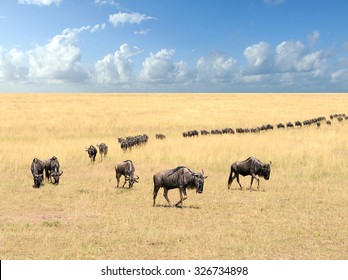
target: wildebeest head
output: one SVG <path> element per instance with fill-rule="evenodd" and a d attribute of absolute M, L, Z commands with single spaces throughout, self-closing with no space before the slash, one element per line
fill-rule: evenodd
<path fill-rule="evenodd" d="M 192 173 L 192 181 L 196 190 L 197 193 L 202 193 L 203 191 L 204 183 L 204 179 L 208 178 L 206 177 L 208 176 L 204 176 L 204 172 L 202 169 L 202 172 L 196 173 Z"/>
<path fill-rule="evenodd" d="M 128 176 L 128 180 L 126 177 L 126 180 L 130 181 L 129 182 L 129 188 L 132 188 L 134 184 L 134 183 L 138 183 L 139 176 L 133 177 L 135 176 L 130 176 L 129 178 Z"/>
<path fill-rule="evenodd" d="M 54 184 L 58 185 L 59 183 L 59 179 L 62 174 L 63 174 L 63 171 L 59 172 L 55 171 L 52 171 L 50 175 L 51 177 L 51 182 Z"/>
<path fill-rule="evenodd" d="M 262 169 L 260 175 L 260 176 L 264 177 L 265 180 L 269 180 L 270 176 L 271 168 L 270 169 L 271 162 L 270 160 L 269 164 L 264 164 L 262 165 Z"/>

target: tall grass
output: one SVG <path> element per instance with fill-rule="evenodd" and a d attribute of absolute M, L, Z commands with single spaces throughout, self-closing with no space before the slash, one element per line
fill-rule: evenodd
<path fill-rule="evenodd" d="M 300 120 L 337 113 L 347 113 L 348 96 L 328 94 L 317 95 L 265 94 L 135 94 L 131 95 L 113 94 L 10 94 L 0 96 L 1 115 L 0 132 L 0 171 L 2 175 L 0 215 L 1 236 L 0 258 L 5 259 L 347 259 L 347 191 L 348 171 L 346 163 L 348 158 L 348 123 L 333 121 L 332 126 L 310 127 L 270 131 L 257 134 L 200 136 L 196 138 L 182 138 L 182 131 L 194 129 L 219 129 L 227 127 L 252 127 L 264 124 Z M 183 209 L 168 208 L 161 190 L 157 198 L 158 207 L 152 208 L 153 174 L 160 170 L 170 168 L 183 164 L 196 172 L 203 169 L 207 177 L 202 195 L 189 191 Z M 239 191 L 235 181 L 231 190 L 227 190 L 227 180 L 231 163 L 236 160 L 242 160 L 252 155 L 265 162 L 273 161 L 270 181 L 260 180 L 261 192 L 249 191 L 250 177 L 240 178 L 245 190 Z M 40 189 L 32 188 L 32 178 L 29 168 L 33 158 L 47 159 L 53 155 L 57 156 L 64 172 L 59 187 L 47 183 Z M 132 189 L 117 189 L 114 168 L 115 162 L 132 159 L 141 182 Z M 150 136 L 149 143 L 125 152 L 120 149 L 116 138 L 144 133 Z M 84 148 L 104 141 L 109 147 L 108 157 L 101 163 L 99 154 L 95 164 L 91 165 Z M 169 191 L 170 200 L 175 203 L 179 198 L 178 191 Z M 154 139 L 155 133 L 161 132 L 168 137 L 162 141 Z"/>

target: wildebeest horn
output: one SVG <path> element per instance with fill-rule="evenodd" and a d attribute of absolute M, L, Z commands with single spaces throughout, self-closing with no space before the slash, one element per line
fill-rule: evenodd
<path fill-rule="evenodd" d="M 271 163 L 273 162 L 269 161 L 269 165 L 273 164 Z"/>
<path fill-rule="evenodd" d="M 60 176 L 63 174 L 63 171 L 62 171 L 57 175 Z"/>
<path fill-rule="evenodd" d="M 201 169 L 202 173 L 203 176 L 204 174 L 204 173 L 203 169 Z"/>

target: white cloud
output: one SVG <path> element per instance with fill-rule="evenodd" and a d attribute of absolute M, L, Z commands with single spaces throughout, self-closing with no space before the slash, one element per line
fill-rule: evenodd
<path fill-rule="evenodd" d="M 307 39 L 310 45 L 314 45 L 318 40 L 320 36 L 320 32 L 316 30 L 315 29 L 312 33 L 307 36 Z"/>
<path fill-rule="evenodd" d="M 25 54 L 21 51 L 14 48 L 9 51 L 5 50 L 4 49 L 0 47 L 0 81 L 18 80 L 24 78 L 28 71 L 27 67 L 22 66 L 23 63 L 25 58 Z"/>
<path fill-rule="evenodd" d="M 342 69 L 335 71 L 331 76 L 331 82 L 337 83 L 341 83 L 348 84 L 348 69 Z"/>
<path fill-rule="evenodd" d="M 116 14 L 109 15 L 109 22 L 113 24 L 116 28 L 116 26 L 126 24 L 126 23 L 131 24 L 139 24 L 143 21 L 148 20 L 152 20 L 156 18 L 149 16 L 148 16 L 144 14 L 136 13 L 124 13 L 120 12 Z"/>
<path fill-rule="evenodd" d="M 224 53 L 216 52 L 204 57 L 199 58 L 196 65 L 197 77 L 197 81 L 216 82 L 228 82 L 232 81 L 234 77 L 238 70 L 237 62 L 234 58 L 226 56 Z"/>
<path fill-rule="evenodd" d="M 96 5 L 108 5 L 115 6 L 119 6 L 119 4 L 114 0 L 96 0 L 94 1 Z"/>
<path fill-rule="evenodd" d="M 59 4 L 64 0 L 18 0 L 18 3 L 21 4 L 33 5 L 44 6 L 48 6 L 52 4 L 60 5 Z"/>
<path fill-rule="evenodd" d="M 57 35 L 50 40 L 49 43 L 43 46 L 37 46 L 28 52 L 29 60 L 29 78 L 40 80 L 42 79 L 54 81 L 80 81 L 86 79 L 88 76 L 88 72 L 86 67 L 82 65 L 81 61 L 80 50 L 76 45 L 77 37 L 79 33 L 85 30 L 89 30 L 90 26 L 84 26 L 77 29 L 66 29 L 59 35 Z"/>
<path fill-rule="evenodd" d="M 100 24 L 97 24 L 93 26 L 90 30 L 92 33 L 96 32 L 100 30 L 104 30 L 106 28 L 106 24 L 104 23 Z"/>
<path fill-rule="evenodd" d="M 134 31 L 135 36 L 136 35 L 147 35 L 150 31 L 150 29 L 144 29 L 146 30 L 142 30 Z"/>
<path fill-rule="evenodd" d="M 319 70 L 325 64 L 325 60 L 322 56 L 321 51 L 312 52 L 308 52 L 304 44 L 299 41 L 294 42 L 292 41 L 284 41 L 276 47 L 274 62 L 275 67 L 277 71 L 282 72 L 292 72 L 315 71 Z"/>
<path fill-rule="evenodd" d="M 140 80 L 145 83 L 150 82 L 169 83 L 182 82 L 187 82 L 191 75 L 191 71 L 187 64 L 182 61 L 178 62 L 174 62 L 172 58 L 175 52 L 173 49 L 162 49 L 156 53 L 151 53 L 149 57 L 144 60 L 142 69 L 139 76 Z"/>
<path fill-rule="evenodd" d="M 272 64 L 272 51 L 270 47 L 267 43 L 263 42 L 259 42 L 258 44 L 255 44 L 246 48 L 243 53 L 247 60 L 248 64 L 249 65 L 245 68 L 246 73 L 252 74 L 263 73 L 269 71 Z"/>
<path fill-rule="evenodd" d="M 110 54 L 106 55 L 103 59 L 96 62 L 95 67 L 95 78 L 97 83 L 105 85 L 111 84 L 122 83 L 129 81 L 133 75 L 133 62 L 130 58 L 142 52 L 138 47 L 132 47 L 127 44 L 120 45 L 120 50 L 115 52 L 114 54 Z"/>

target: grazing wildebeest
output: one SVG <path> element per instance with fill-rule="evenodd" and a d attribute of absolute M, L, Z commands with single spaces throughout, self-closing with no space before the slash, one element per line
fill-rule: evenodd
<path fill-rule="evenodd" d="M 293 127 L 295 126 L 290 122 L 289 121 L 286 125 L 286 127 L 294 128 Z"/>
<path fill-rule="evenodd" d="M 263 177 L 267 180 L 269 180 L 270 176 L 271 168 L 270 169 L 271 161 L 268 165 L 263 163 L 259 160 L 253 157 L 249 157 L 249 158 L 243 161 L 238 161 L 234 162 L 231 166 L 231 169 L 228 181 L 228 187 L 229 189 L 234 179 L 237 178 L 237 181 L 240 187 L 241 190 L 243 188 L 242 187 L 239 180 L 239 175 L 246 176 L 251 176 L 250 190 L 251 190 L 252 184 L 254 179 L 256 179 L 258 183 L 258 191 L 259 189 L 259 179 L 255 176 L 257 175 L 261 177 Z"/>
<path fill-rule="evenodd" d="M 44 176 L 45 164 L 44 162 L 36 158 L 34 158 L 31 165 L 31 172 L 33 176 L 34 183 L 33 187 L 40 188 L 41 184 L 42 186 L 44 181 Z"/>
<path fill-rule="evenodd" d="M 165 139 L 166 137 L 164 134 L 160 133 L 159 133 L 155 135 L 155 138 L 161 140 Z"/>
<path fill-rule="evenodd" d="M 102 162 L 102 158 L 104 154 L 104 159 L 107 155 L 108 151 L 108 146 L 104 143 L 99 144 L 95 145 L 98 147 L 100 155 L 101 155 L 101 160 Z"/>
<path fill-rule="evenodd" d="M 132 161 L 131 160 L 127 160 L 119 163 L 115 166 L 116 177 L 117 181 L 117 189 L 119 186 L 120 177 L 124 175 L 125 179 L 124 183 L 122 187 L 124 187 L 127 181 L 129 182 L 129 188 L 133 188 L 132 187 L 134 183 L 138 183 L 139 176 L 136 176 L 135 178 L 134 172 L 135 174 L 135 169 Z"/>
<path fill-rule="evenodd" d="M 280 123 L 278 125 L 277 123 L 277 128 L 280 129 L 281 128 L 285 128 L 284 124 Z"/>
<path fill-rule="evenodd" d="M 95 161 L 95 160 L 97 153 L 97 149 L 92 145 L 91 144 L 89 148 L 85 148 L 88 153 L 90 160 L 91 158 L 91 163 L 94 163 Z"/>
<path fill-rule="evenodd" d="M 153 176 L 154 183 L 153 200 L 153 206 L 156 206 L 155 201 L 159 190 L 162 186 L 164 190 L 163 194 L 169 205 L 172 207 L 172 205 L 168 198 L 168 191 L 175 188 L 179 188 L 180 194 L 180 201 L 175 204 L 177 207 L 180 203 L 183 207 L 183 202 L 187 197 L 186 188 L 196 188 L 196 193 L 203 193 L 204 181 L 208 176 L 204 176 L 204 172 L 202 169 L 202 173 L 195 173 L 183 166 L 179 166 L 169 170 L 161 171 L 157 173 Z"/>
<path fill-rule="evenodd" d="M 296 121 L 295 124 L 296 127 L 302 127 L 302 123 L 300 121 Z"/>
<path fill-rule="evenodd" d="M 52 182 L 54 184 L 58 185 L 60 176 L 63 174 L 63 171 L 59 172 L 60 165 L 58 160 L 57 157 L 53 156 L 53 157 L 49 159 L 44 162 L 45 166 L 45 173 L 47 180 Z"/>

